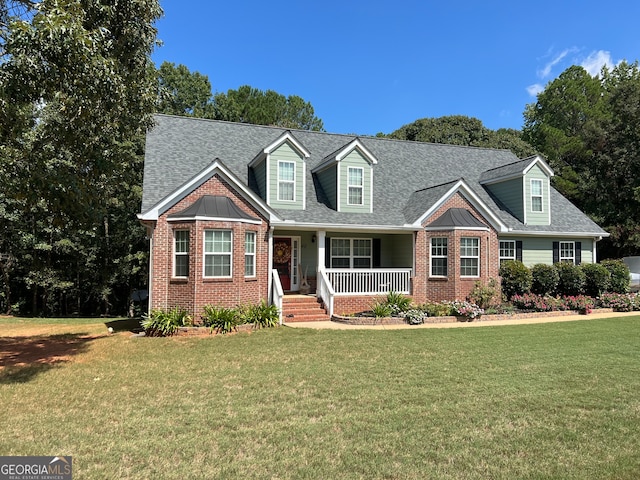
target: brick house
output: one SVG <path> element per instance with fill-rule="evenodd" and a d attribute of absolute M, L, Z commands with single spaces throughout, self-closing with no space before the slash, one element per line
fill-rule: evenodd
<path fill-rule="evenodd" d="M 527 264 L 563 262 L 596 262 L 596 243 L 607 234 L 549 184 L 554 173 L 541 156 L 519 159 L 508 151 L 313 132 L 164 115 L 158 115 L 147 136 L 142 206 L 139 218 L 147 228 L 150 245 L 149 308 L 185 307 L 197 318 L 205 304 L 229 306 L 266 300 L 281 307 L 288 294 L 312 292 L 330 313 L 347 313 L 369 309 L 374 298 L 391 290 L 412 296 L 415 301 L 465 299 L 476 282 L 497 278 L 501 260 L 518 259 Z"/>

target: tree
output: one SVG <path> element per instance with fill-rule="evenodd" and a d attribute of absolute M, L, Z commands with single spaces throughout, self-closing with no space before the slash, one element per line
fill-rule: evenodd
<path fill-rule="evenodd" d="M 156 42 L 155 22 L 162 13 L 156 0 L 123 0 L 116 5 L 106 0 L 43 0 L 39 2 L 10 2 L 27 7 L 20 15 L 13 15 L 8 2 L 1 3 L 5 22 L 1 24 L 4 60 L 0 67 L 0 170 L 4 189 L 0 197 L 0 253 L 13 260 L 10 305 L 16 299 L 35 313 L 93 310 L 98 301 L 108 306 L 115 297 L 109 292 L 124 261 L 119 255 L 122 245 L 115 245 L 114 228 L 144 237 L 133 215 L 122 215 L 122 204 L 139 203 L 141 171 L 141 139 L 151 123 L 151 116 L 157 96 L 156 81 L 149 68 L 151 52 Z"/>
<path fill-rule="evenodd" d="M 294 95 L 287 97 L 272 90 L 262 91 L 246 85 L 236 90 L 229 90 L 225 93 L 217 93 L 214 97 L 214 114 L 216 119 L 236 122 L 278 126 L 285 128 L 293 128 L 318 131 L 323 131 L 323 122 L 315 116 L 313 108 L 309 102 L 305 102 L 301 97 Z"/>
<path fill-rule="evenodd" d="M 604 68 L 598 76 L 591 77 L 582 67 L 572 66 L 547 85 L 534 104 L 528 105 L 525 112 L 524 136 L 549 159 L 556 172 L 555 183 L 557 188 L 612 234 L 611 238 L 605 241 L 601 252 L 604 257 L 617 257 L 637 253 L 640 242 L 640 179 L 637 174 L 640 168 L 640 73 L 637 63 L 623 62 L 610 70 Z"/>
<path fill-rule="evenodd" d="M 581 66 L 571 66 L 556 79 L 548 84 L 544 91 L 539 94 L 536 102 L 527 106 L 524 114 L 525 120 L 523 131 L 524 139 L 544 153 L 550 165 L 557 174 L 554 180 L 555 185 L 562 193 L 575 202 L 582 206 L 589 197 L 592 187 L 590 179 L 591 162 L 593 158 L 593 150 L 602 134 L 600 129 L 606 115 L 601 82 L 598 78 L 592 77 Z"/>
<path fill-rule="evenodd" d="M 167 114 L 199 117 L 204 118 L 213 118 L 213 98 L 211 85 L 208 77 L 197 72 L 192 72 L 184 65 L 177 65 L 164 61 L 158 70 L 158 80 L 159 88 L 157 112 Z"/>
<path fill-rule="evenodd" d="M 486 128 L 479 119 L 466 116 L 457 115 L 435 118 L 425 118 L 406 125 L 388 135 L 391 138 L 406 140 L 481 147 L 509 149 L 520 158 L 525 158 L 536 153 L 535 149 L 524 141 L 518 131 L 511 129 L 502 129 L 495 131 Z"/>

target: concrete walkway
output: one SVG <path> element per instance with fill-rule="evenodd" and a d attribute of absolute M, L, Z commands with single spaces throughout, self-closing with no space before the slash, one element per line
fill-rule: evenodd
<path fill-rule="evenodd" d="M 284 323 L 285 326 L 293 328 L 327 329 L 350 330 L 362 329 L 369 330 L 421 329 L 422 328 L 471 328 L 492 326 L 534 324 L 542 323 L 563 322 L 579 321 L 610 318 L 614 318 L 640 316 L 640 312 L 627 312 L 599 313 L 595 312 L 587 315 L 573 315 L 553 317 L 504 320 L 485 320 L 478 322 L 464 322 L 423 324 L 415 325 L 404 324 L 396 325 L 350 325 L 337 322 L 328 321 L 306 322 L 296 322 Z"/>

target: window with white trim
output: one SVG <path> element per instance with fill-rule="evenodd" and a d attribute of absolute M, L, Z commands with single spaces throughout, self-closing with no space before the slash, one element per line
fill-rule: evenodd
<path fill-rule="evenodd" d="M 371 268 L 372 264 L 372 239 L 350 238 L 331 238 L 331 268 Z"/>
<path fill-rule="evenodd" d="M 278 161 L 278 201 L 295 201 L 295 162 L 287 161 Z"/>
<path fill-rule="evenodd" d="M 575 263 L 575 242 L 559 242 L 559 261 L 567 263 Z"/>
<path fill-rule="evenodd" d="M 499 243 L 499 261 L 501 265 L 504 261 L 511 260 L 516 260 L 516 242 L 511 240 L 507 241 L 502 239 Z"/>
<path fill-rule="evenodd" d="M 539 179 L 531 179 L 531 211 L 534 212 L 539 213 L 543 212 L 543 181 Z"/>
<path fill-rule="evenodd" d="M 255 260 L 256 254 L 256 232 L 245 232 L 245 277 L 256 277 L 256 264 Z"/>
<path fill-rule="evenodd" d="M 188 277 L 189 273 L 189 230 L 176 230 L 174 233 L 174 254 L 173 273 L 173 277 L 184 278 Z"/>
<path fill-rule="evenodd" d="M 204 277 L 209 278 L 229 278 L 232 274 L 232 232 L 229 230 L 205 230 L 204 235 Z"/>
<path fill-rule="evenodd" d="M 432 277 L 447 277 L 448 273 L 448 237 L 441 238 L 431 238 L 431 248 L 430 263 L 431 261 L 430 271 Z"/>
<path fill-rule="evenodd" d="M 460 245 L 460 273 L 461 277 L 479 277 L 479 265 L 480 243 L 480 238 L 461 238 Z"/>
<path fill-rule="evenodd" d="M 348 205 L 364 205 L 364 169 L 360 167 L 348 167 Z"/>

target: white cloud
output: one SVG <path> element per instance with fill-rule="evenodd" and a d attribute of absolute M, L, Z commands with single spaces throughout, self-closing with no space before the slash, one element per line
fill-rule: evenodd
<path fill-rule="evenodd" d="M 573 53 L 577 51 L 577 47 L 572 47 L 564 50 L 558 54 L 540 70 L 539 69 L 537 73 L 539 78 L 543 79 L 548 77 L 551 73 L 552 68 L 563 60 L 568 54 Z"/>
<path fill-rule="evenodd" d="M 607 68 L 611 68 L 617 64 L 612 60 L 610 52 L 602 50 L 598 50 L 590 53 L 586 59 L 581 62 L 581 66 L 592 76 L 598 76 L 603 66 L 607 66 Z"/>
<path fill-rule="evenodd" d="M 536 97 L 538 93 L 542 92 L 544 90 L 544 86 L 538 83 L 537 83 L 527 87 L 526 89 L 528 93 L 531 97 Z"/>

